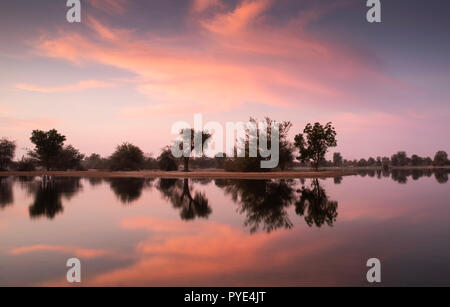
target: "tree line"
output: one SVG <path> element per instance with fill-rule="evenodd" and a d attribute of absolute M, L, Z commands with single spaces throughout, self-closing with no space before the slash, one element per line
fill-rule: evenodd
<path fill-rule="evenodd" d="M 5 138 L 0 139 L 0 170 L 32 171 L 39 167 L 46 170 L 77 170 L 81 171 L 92 169 L 116 171 L 131 171 L 159 169 L 166 171 L 174 171 L 182 168 L 185 172 L 192 168 L 214 168 L 235 171 L 247 172 L 256 171 L 268 171 L 260 168 L 260 161 L 270 159 L 262 156 L 258 151 L 257 157 L 251 157 L 248 153 L 250 143 L 259 144 L 261 137 L 268 141 L 268 147 L 272 147 L 270 131 L 261 131 L 256 135 L 251 135 L 247 132 L 243 140 L 236 141 L 235 152 L 234 157 L 227 157 L 223 153 L 214 157 L 194 157 L 195 148 L 194 139 L 200 139 L 203 145 L 203 150 L 207 147 L 213 135 L 207 131 L 195 131 L 191 128 L 187 135 L 185 130 L 180 131 L 181 138 L 190 135 L 190 140 L 183 140 L 185 144 L 190 144 L 187 149 L 187 154 L 180 158 L 175 158 L 172 154 L 171 145 L 164 147 L 158 157 L 147 155 L 136 145 L 126 142 L 118 145 L 112 155 L 108 157 L 103 157 L 96 153 L 86 156 L 72 145 L 65 145 L 66 137 L 54 129 L 47 131 L 33 130 L 30 139 L 35 147 L 19 160 L 14 162 L 16 143 Z M 345 160 L 339 152 L 335 152 L 331 161 L 324 159 L 330 148 L 337 146 L 337 134 L 331 122 L 324 125 L 319 123 L 307 124 L 303 131 L 295 136 L 293 143 L 287 138 L 293 124 L 287 120 L 278 124 L 279 160 L 278 169 L 282 170 L 298 167 L 310 167 L 317 170 L 321 167 L 378 167 L 385 168 L 411 166 L 439 166 L 450 165 L 447 153 L 443 151 L 438 151 L 433 158 L 414 155 L 408 157 L 405 151 L 400 151 L 390 157 L 381 157 L 356 160 Z M 266 116 L 265 121 L 269 128 L 274 121 Z M 250 118 L 250 122 L 257 122 L 255 118 Z M 238 152 L 245 153 L 238 156 Z"/>

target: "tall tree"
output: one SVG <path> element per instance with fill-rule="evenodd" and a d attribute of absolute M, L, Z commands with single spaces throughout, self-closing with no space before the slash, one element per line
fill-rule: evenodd
<path fill-rule="evenodd" d="M 182 141 L 180 143 L 180 150 L 182 150 L 184 154 L 183 154 L 182 158 L 184 166 L 184 172 L 189 172 L 189 159 L 193 152 L 197 154 L 203 154 L 203 150 L 207 147 L 208 142 L 213 135 L 206 131 L 196 131 L 193 129 L 181 129 L 180 134 Z M 187 144 L 187 148 L 184 148 L 183 143 Z M 198 140 L 199 144 L 196 143 L 196 140 Z M 201 144 L 201 148 L 197 147 Z"/>
<path fill-rule="evenodd" d="M 299 134 L 295 136 L 295 146 L 299 149 L 300 155 L 297 159 L 304 163 L 310 161 L 311 161 L 314 168 L 318 170 L 320 164 L 324 159 L 329 147 L 337 147 L 336 132 L 330 121 L 324 127 L 319 123 L 315 123 L 313 127 L 309 122 L 303 131 L 303 134 Z"/>
<path fill-rule="evenodd" d="M 34 130 L 30 139 L 33 144 L 35 145 L 35 149 L 29 154 L 38 160 L 40 164 L 48 170 L 55 165 L 60 154 L 63 148 L 64 142 L 67 138 L 65 136 L 60 134 L 54 129 L 46 132 L 39 130 Z"/>
<path fill-rule="evenodd" d="M 5 170 L 9 165 L 14 157 L 16 146 L 15 142 L 9 140 L 5 138 L 1 138 L 3 139 L 0 139 L 0 170 Z"/>

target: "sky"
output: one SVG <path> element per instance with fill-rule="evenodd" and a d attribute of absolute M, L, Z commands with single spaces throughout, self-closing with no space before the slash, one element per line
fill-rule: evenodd
<path fill-rule="evenodd" d="M 400 150 L 432 157 L 437 150 L 450 151 L 448 120 L 450 116 L 450 35 L 449 2 L 445 0 L 381 0 L 382 23 L 368 23 L 366 19 L 366 0 L 323 1 L 301 0 L 173 0 L 158 1 L 138 0 L 82 0 L 82 23 L 67 23 L 65 1 L 43 0 L 39 1 L 3 0 L 0 5 L 0 136 L 17 141 L 19 158 L 31 145 L 29 138 L 33 129 L 56 129 L 67 137 L 67 144 L 72 144 L 85 154 L 98 153 L 107 157 L 122 142 L 131 142 L 155 156 L 176 137 L 171 132 L 172 125 L 179 121 L 193 122 L 194 113 L 202 113 L 204 122 L 217 121 L 222 124 L 267 116 L 279 121 L 290 120 L 294 125 L 290 133 L 291 139 L 310 122 L 333 123 L 338 133 L 338 147 L 331 149 L 342 153 L 348 159 L 389 156 Z"/>

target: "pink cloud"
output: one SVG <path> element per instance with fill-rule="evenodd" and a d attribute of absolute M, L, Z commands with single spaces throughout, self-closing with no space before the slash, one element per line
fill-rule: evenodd
<path fill-rule="evenodd" d="M 138 76 L 137 91 L 147 96 L 152 103 L 146 106 L 126 106 L 121 113 L 133 117 L 152 117 L 163 114 L 176 115 L 191 113 L 193 108 L 206 112 L 223 112 L 248 102 L 258 103 L 270 106 L 299 107 L 334 106 L 338 108 L 343 104 L 353 104 L 359 101 L 349 89 L 341 84 L 360 84 L 364 79 L 388 88 L 393 82 L 374 68 L 366 65 L 363 59 L 351 53 L 341 46 L 323 41 L 307 33 L 304 25 L 324 15 L 321 10 L 306 11 L 283 26 L 270 26 L 264 23 L 264 14 L 274 1 L 246 1 L 241 2 L 234 8 L 225 12 L 221 10 L 210 16 L 198 18 L 196 33 L 178 37 L 160 37 L 155 33 L 137 36 L 133 29 L 116 29 L 90 16 L 86 24 L 95 36 L 69 32 L 43 36 L 34 46 L 41 56 L 64 59 L 79 65 L 92 62 L 115 67 L 134 73 Z M 200 7 L 204 9 L 213 4 L 199 2 Z M 253 22 L 258 22 L 258 27 L 250 27 Z M 62 89 L 43 88 L 45 91 Z"/>
<path fill-rule="evenodd" d="M 92 249 L 86 249 L 72 246 L 50 245 L 32 245 L 34 246 L 29 246 L 12 249 L 10 253 L 14 255 L 19 255 L 36 252 L 42 252 L 42 251 L 46 252 L 50 251 L 51 252 L 57 252 L 61 253 L 70 254 L 76 257 L 88 259 L 103 257 L 112 253 L 106 250 Z"/>
<path fill-rule="evenodd" d="M 42 87 L 34 85 L 26 84 L 15 84 L 15 88 L 20 90 L 36 92 L 45 93 L 52 93 L 69 92 L 80 91 L 88 89 L 102 88 L 114 86 L 114 83 L 95 80 L 84 80 L 86 81 L 81 81 L 75 84 L 58 87 Z"/>
<path fill-rule="evenodd" d="M 90 0 L 89 3 L 92 6 L 98 9 L 113 15 L 119 15 L 124 14 L 127 10 L 126 6 L 127 2 L 127 0 Z"/>

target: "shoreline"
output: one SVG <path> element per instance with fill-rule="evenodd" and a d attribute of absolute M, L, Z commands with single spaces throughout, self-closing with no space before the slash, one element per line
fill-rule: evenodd
<path fill-rule="evenodd" d="M 22 172 L 18 171 L 0 171 L 0 176 L 32 176 L 53 175 L 57 177 L 75 177 L 98 178 L 191 178 L 203 179 L 207 178 L 216 179 L 283 179 L 306 178 L 329 178 L 358 175 L 360 171 L 381 170 L 381 167 L 366 167 L 340 168 L 330 167 L 317 171 L 310 169 L 295 169 L 288 171 L 258 172 L 229 172 L 221 170 L 213 170 L 209 169 L 199 170 L 194 170 L 189 172 L 177 171 L 159 171 L 155 170 L 141 171 L 102 171 L 98 170 L 78 171 L 26 171 Z M 450 166 L 439 166 L 425 167 L 416 166 L 414 167 L 393 167 L 389 170 L 429 170 L 450 169 Z"/>
<path fill-rule="evenodd" d="M 169 172 L 163 171 L 132 171 L 128 172 L 120 171 L 116 172 L 102 171 L 34 171 L 22 172 L 12 171 L 0 172 L 0 176 L 34 176 L 53 175 L 57 177 L 74 177 L 97 178 L 183 178 L 196 178 L 203 179 L 207 178 L 216 179 L 283 179 L 306 178 L 332 178 L 336 177 L 357 175 L 356 172 L 347 170 L 341 171 L 305 171 L 261 172 L 238 172 L 214 171 L 203 170 L 201 171 L 189 171 L 191 172 L 173 171 Z"/>

